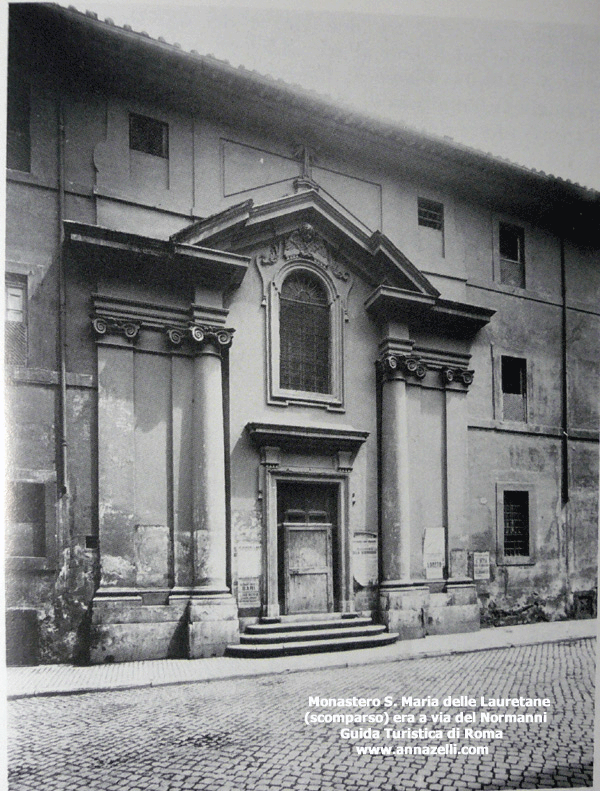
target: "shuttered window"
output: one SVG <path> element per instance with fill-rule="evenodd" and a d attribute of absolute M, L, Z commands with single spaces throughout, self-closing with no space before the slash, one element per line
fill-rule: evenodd
<path fill-rule="evenodd" d="M 524 228 L 500 221 L 499 226 L 500 283 L 525 289 Z"/>
<path fill-rule="evenodd" d="M 317 393 L 331 393 L 330 371 L 331 337 L 330 307 L 326 291 L 318 278 L 305 271 L 292 273 L 285 281 L 282 287 L 280 301 L 280 386 L 284 389 Z"/>
<path fill-rule="evenodd" d="M 505 356 L 501 356 L 501 365 L 502 394 L 503 410 L 503 419 L 512 421 L 527 422 L 527 364 L 525 359 Z"/>
<path fill-rule="evenodd" d="M 443 204 L 423 198 L 418 198 L 418 225 L 434 229 L 439 231 L 443 231 L 444 225 L 444 209 Z"/>
<path fill-rule="evenodd" d="M 137 151 L 166 159 L 168 159 L 169 153 L 168 124 L 152 118 L 135 114 L 130 114 L 129 119 L 129 144 L 131 150 Z"/>

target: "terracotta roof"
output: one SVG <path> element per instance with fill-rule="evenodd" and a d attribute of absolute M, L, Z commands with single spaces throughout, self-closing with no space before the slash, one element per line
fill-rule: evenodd
<path fill-rule="evenodd" d="M 165 45 L 178 50 L 183 54 L 192 56 L 212 65 L 217 69 L 222 69 L 224 74 L 234 74 L 259 85 L 264 84 L 289 91 L 290 94 L 328 105 L 331 110 L 337 113 L 338 119 L 359 125 L 366 125 L 374 131 L 385 134 L 406 133 L 462 151 L 500 163 L 553 180 L 580 188 L 592 194 L 596 191 L 569 179 L 565 179 L 524 165 L 503 157 L 455 141 L 452 137 L 437 135 L 400 122 L 364 113 L 345 103 L 312 89 L 308 89 L 296 83 L 289 83 L 279 78 L 247 69 L 242 65 L 235 67 L 227 60 L 217 58 L 211 54 L 202 55 L 195 50 L 184 51 L 178 42 L 169 43 L 163 37 L 153 38 L 145 31 L 134 31 L 130 25 L 117 26 L 111 18 L 100 20 L 97 13 L 89 10 L 82 12 L 70 4 L 68 11 L 97 21 L 101 23 Z M 57 4 L 50 4 L 60 8 L 65 8 Z"/>
<path fill-rule="evenodd" d="M 55 45 L 56 58 L 108 88 L 144 91 L 156 101 L 175 102 L 179 95 L 181 105 L 192 109 L 204 107 L 209 94 L 216 117 L 230 121 L 245 101 L 245 117 L 259 127 L 273 129 L 277 123 L 296 130 L 299 138 L 310 136 L 346 148 L 346 152 L 360 152 L 378 162 L 398 167 L 405 173 L 459 192 L 468 189 L 475 199 L 487 201 L 501 211 L 513 206 L 550 226 L 559 221 L 568 228 L 574 223 L 585 227 L 596 223 L 600 193 L 577 184 L 456 142 L 451 138 L 434 135 L 397 122 L 373 117 L 316 92 L 229 63 L 209 55 L 183 51 L 179 44 L 152 38 L 144 31 L 134 32 L 129 25 L 116 26 L 112 20 L 101 21 L 96 14 L 54 4 L 11 4 L 11 14 L 17 7 L 21 16 L 44 15 L 44 29 L 52 27 L 52 35 L 43 37 Z M 566 204 L 578 209 L 566 219 L 563 211 Z M 68 37 L 70 47 L 60 45 L 61 35 Z M 252 105 L 245 100 L 251 92 Z"/>

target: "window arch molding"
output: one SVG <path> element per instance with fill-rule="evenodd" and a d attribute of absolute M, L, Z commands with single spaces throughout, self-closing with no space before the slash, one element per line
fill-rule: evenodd
<path fill-rule="evenodd" d="M 332 410 L 342 411 L 344 406 L 343 395 L 343 331 L 344 309 L 342 296 L 329 274 L 319 264 L 303 259 L 293 259 L 282 266 L 274 277 L 269 286 L 267 329 L 268 358 L 267 369 L 268 403 L 285 406 L 292 403 L 319 406 Z M 285 386 L 281 380 L 281 310 L 283 285 L 291 276 L 304 274 L 318 282 L 326 294 L 329 313 L 329 383 L 328 392 L 315 392 L 308 390 L 297 390 Z"/>

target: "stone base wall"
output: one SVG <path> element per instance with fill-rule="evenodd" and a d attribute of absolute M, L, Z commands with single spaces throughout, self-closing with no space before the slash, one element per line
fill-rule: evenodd
<path fill-rule="evenodd" d="M 429 634 L 449 634 L 476 631 L 480 628 L 479 608 L 475 586 L 471 584 L 463 584 L 455 586 L 449 583 L 442 592 L 432 593 L 427 586 L 410 586 L 380 591 L 380 600 L 379 619 L 392 632 L 398 633 L 401 640 L 421 638 Z"/>
<path fill-rule="evenodd" d="M 239 626 L 237 604 L 230 594 L 221 595 L 189 597 L 171 597 L 166 604 L 144 604 L 141 595 L 107 599 L 98 598 L 93 601 L 89 659 L 92 664 L 171 658 L 197 658 L 223 655 L 227 645 L 239 642 Z"/>

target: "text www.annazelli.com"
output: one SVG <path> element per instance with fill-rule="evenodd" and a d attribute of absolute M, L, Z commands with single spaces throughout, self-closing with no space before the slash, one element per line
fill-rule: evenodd
<path fill-rule="evenodd" d="M 447 743 L 442 745 L 433 745 L 429 744 L 425 745 L 354 745 L 355 749 L 358 755 L 472 755 L 487 755 L 489 751 L 488 745 L 459 745 L 455 743 Z"/>

